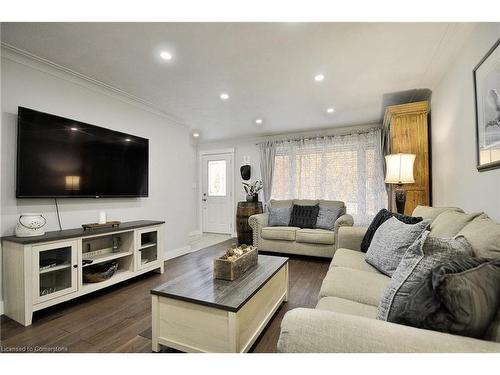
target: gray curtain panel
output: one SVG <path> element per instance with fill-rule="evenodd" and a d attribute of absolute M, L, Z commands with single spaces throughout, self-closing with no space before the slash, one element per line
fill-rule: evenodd
<path fill-rule="evenodd" d="M 260 156 L 260 162 L 261 176 L 263 184 L 263 198 L 265 206 L 267 206 L 271 198 L 272 186 L 274 170 L 274 163 L 276 152 L 276 143 L 272 141 L 267 141 L 259 144 Z"/>

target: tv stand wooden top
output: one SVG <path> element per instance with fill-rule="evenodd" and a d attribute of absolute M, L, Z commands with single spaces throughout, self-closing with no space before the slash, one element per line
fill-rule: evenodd
<path fill-rule="evenodd" d="M 144 227 L 160 225 L 165 223 L 164 221 L 144 220 L 139 220 L 137 221 L 123 222 L 117 227 L 102 228 L 89 230 L 85 230 L 81 228 L 70 229 L 58 231 L 50 231 L 41 236 L 27 237 L 6 236 L 1 238 L 1 240 L 25 245 L 38 243 L 55 241 L 72 238 L 85 237 L 89 237 L 97 235 L 136 229 Z"/>

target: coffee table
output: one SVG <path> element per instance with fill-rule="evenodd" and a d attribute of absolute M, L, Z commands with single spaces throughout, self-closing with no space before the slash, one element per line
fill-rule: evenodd
<path fill-rule="evenodd" d="M 191 270 L 151 290 L 152 298 L 152 350 L 156 352 L 164 345 L 185 352 L 247 352 L 282 303 L 288 300 L 288 258 L 274 256 L 258 255 L 258 264 L 235 281 L 213 279 L 211 260 L 200 260 L 200 264 L 194 264 Z"/>

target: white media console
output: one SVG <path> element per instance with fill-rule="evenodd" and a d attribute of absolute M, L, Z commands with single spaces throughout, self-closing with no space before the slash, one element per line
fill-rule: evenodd
<path fill-rule="evenodd" d="M 5 315 L 25 326 L 31 325 L 34 312 L 109 286 L 153 270 L 164 271 L 163 227 L 164 221 L 134 221 L 123 223 L 118 227 L 89 230 L 77 229 L 49 232 L 42 236 L 21 238 L 12 236 L 2 238 L 4 309 Z M 84 268 L 112 263 L 116 263 L 117 269 L 111 278 L 98 282 L 85 282 Z M 93 269 L 87 269 L 86 275 Z"/>

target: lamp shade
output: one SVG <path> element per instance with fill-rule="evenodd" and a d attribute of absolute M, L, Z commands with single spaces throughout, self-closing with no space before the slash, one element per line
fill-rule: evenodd
<path fill-rule="evenodd" d="M 416 156 L 415 154 L 407 154 L 399 153 L 385 156 L 386 162 L 386 171 L 385 182 L 392 184 L 401 184 L 414 183 L 413 167 Z"/>

